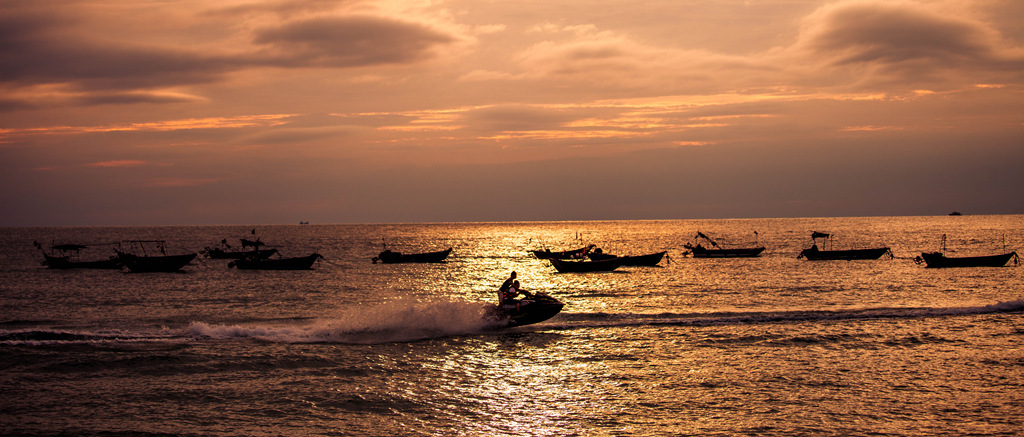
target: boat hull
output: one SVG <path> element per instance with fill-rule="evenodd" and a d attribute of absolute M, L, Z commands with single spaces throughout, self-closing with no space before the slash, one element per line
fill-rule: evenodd
<path fill-rule="evenodd" d="M 226 251 L 221 249 L 211 248 L 207 248 L 204 252 L 208 258 L 215 259 L 240 259 L 253 256 L 254 254 L 261 259 L 265 259 L 279 252 L 275 249 L 270 249 L 255 251 Z"/>
<path fill-rule="evenodd" d="M 373 258 L 374 263 L 378 261 L 385 263 L 436 263 L 444 261 L 450 254 L 453 249 L 449 248 L 442 251 L 413 254 L 403 254 L 400 252 L 395 252 L 388 250 L 381 252 L 378 256 Z"/>
<path fill-rule="evenodd" d="M 830 250 L 822 251 L 813 246 L 812 248 L 803 250 L 797 258 L 805 258 L 808 260 L 875 260 L 880 258 L 884 255 L 891 252 L 888 247 L 863 249 L 841 250 Z"/>
<path fill-rule="evenodd" d="M 537 259 L 560 259 L 564 260 L 581 258 L 587 251 L 588 247 L 578 249 L 553 252 L 549 250 L 532 250 L 530 251 Z"/>
<path fill-rule="evenodd" d="M 557 315 L 564 308 L 564 303 L 543 293 L 537 293 L 533 297 L 519 301 L 515 304 L 499 305 L 490 305 L 490 317 L 496 321 L 500 327 L 513 327 L 533 324 L 545 321 Z"/>
<path fill-rule="evenodd" d="M 626 256 L 619 256 L 607 254 L 592 253 L 587 255 L 592 261 L 601 261 L 613 259 L 619 259 L 623 261 L 621 265 L 626 266 L 657 266 L 666 254 L 668 252 L 661 252 L 644 255 Z"/>
<path fill-rule="evenodd" d="M 74 261 L 67 257 L 53 256 L 44 254 L 45 259 L 44 263 L 48 268 L 55 269 L 121 269 L 122 265 L 117 258 L 111 258 L 106 260 L 88 261 Z"/>
<path fill-rule="evenodd" d="M 198 256 L 194 253 L 180 255 L 158 256 L 137 256 L 137 255 L 119 252 L 118 259 L 128 271 L 136 273 L 147 272 L 175 272 L 180 270 Z"/>
<path fill-rule="evenodd" d="M 968 257 L 946 257 L 940 252 L 934 252 L 932 253 L 922 253 L 920 257 L 924 259 L 927 268 L 946 268 L 969 267 L 1003 267 L 1012 259 L 1019 259 L 1016 252 L 995 255 Z"/>
<path fill-rule="evenodd" d="M 578 273 L 601 272 L 608 272 L 613 271 L 623 264 L 623 260 L 619 258 L 597 261 L 574 261 L 555 259 L 553 258 L 549 260 L 559 273 Z"/>
<path fill-rule="evenodd" d="M 693 258 L 733 258 L 758 257 L 765 249 L 765 247 L 745 248 L 721 249 L 708 249 L 698 246 L 691 246 L 687 245 L 686 248 L 690 250 L 690 253 Z"/>
<path fill-rule="evenodd" d="M 249 258 L 233 261 L 227 265 L 242 270 L 310 270 L 315 262 L 322 258 L 320 254 L 315 253 L 307 256 L 275 259 L 263 259 Z"/>

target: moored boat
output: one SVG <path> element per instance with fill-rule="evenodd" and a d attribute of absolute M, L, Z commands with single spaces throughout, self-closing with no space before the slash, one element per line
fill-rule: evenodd
<path fill-rule="evenodd" d="M 819 250 L 816 244 L 800 252 L 797 258 L 805 258 L 808 260 L 876 260 L 887 254 L 892 255 L 890 248 L 886 247 L 860 249 L 838 250 Z"/>
<path fill-rule="evenodd" d="M 816 240 L 822 238 L 830 241 L 831 234 L 816 232 L 812 232 L 812 247 L 803 250 L 798 254 L 797 258 L 805 258 L 808 260 L 876 260 L 887 254 L 891 257 L 894 257 L 889 247 L 866 248 L 862 249 L 830 250 L 819 250 Z"/>
<path fill-rule="evenodd" d="M 307 256 L 297 257 L 273 258 L 245 257 L 228 263 L 228 267 L 234 267 L 243 270 L 310 270 L 315 262 L 324 257 L 317 253 L 313 253 Z"/>
<path fill-rule="evenodd" d="M 501 305 L 491 305 L 488 309 L 489 317 L 496 321 L 502 327 L 513 327 L 538 323 L 550 319 L 559 313 L 564 308 L 564 303 L 542 292 L 535 292 L 528 297 L 513 303 Z"/>
<path fill-rule="evenodd" d="M 165 255 L 165 240 L 133 240 L 124 242 L 129 247 L 116 249 L 118 261 L 130 272 L 175 272 L 180 270 L 198 256 L 197 252 L 178 255 Z M 161 255 L 149 255 L 146 246 L 154 245 Z"/>
<path fill-rule="evenodd" d="M 448 249 L 440 251 L 423 253 L 405 254 L 395 251 L 385 250 L 375 257 L 371 260 L 375 263 L 379 261 L 383 263 L 436 263 L 444 261 L 454 249 L 450 247 Z"/>
<path fill-rule="evenodd" d="M 621 266 L 657 266 L 666 254 L 666 251 L 643 255 L 621 256 L 603 253 L 598 249 L 597 251 L 587 254 L 587 257 L 592 261 L 601 261 L 615 259 L 623 260 Z"/>
<path fill-rule="evenodd" d="M 254 251 L 233 251 L 208 247 L 199 252 L 212 259 L 240 259 L 248 257 L 254 254 L 259 258 L 264 259 L 268 258 L 273 255 L 278 253 L 277 249 L 262 249 Z"/>
<path fill-rule="evenodd" d="M 549 260 L 559 273 L 577 273 L 600 272 L 608 272 L 613 271 L 623 264 L 623 260 L 618 258 L 596 261 L 575 261 L 552 258 Z"/>
<path fill-rule="evenodd" d="M 1000 254 L 980 256 L 954 257 L 945 256 L 947 235 L 943 233 L 941 241 L 941 250 L 935 252 L 923 253 L 915 259 L 918 263 L 925 262 L 927 268 L 946 268 L 969 267 L 1003 267 L 1013 258 L 1015 266 L 1019 264 L 1019 255 L 1014 251 Z"/>
<path fill-rule="evenodd" d="M 94 245 L 66 244 L 53 245 L 49 254 L 43 252 L 44 260 L 43 264 L 52 269 L 120 269 L 122 266 L 116 256 L 112 256 L 106 259 L 84 261 L 80 259 L 80 251 Z M 33 244 L 42 251 L 42 247 L 37 241 Z"/>
<path fill-rule="evenodd" d="M 962 257 L 947 257 L 942 252 L 922 253 L 920 257 L 926 264 L 927 268 L 944 268 L 967 267 L 1004 267 L 1012 258 L 1015 265 L 1019 263 L 1019 257 L 1015 251 L 1012 252 L 994 255 Z"/>
<path fill-rule="evenodd" d="M 242 250 L 233 250 L 232 246 L 227 243 L 227 239 L 222 239 L 221 243 L 221 247 L 206 247 L 200 253 L 211 259 L 238 259 L 252 257 L 256 257 L 264 259 L 278 253 L 277 249 L 261 249 L 261 247 L 267 245 L 258 239 L 254 240 L 240 239 L 242 246 Z"/>
<path fill-rule="evenodd" d="M 766 248 L 762 246 L 743 248 L 721 248 L 718 243 L 703 233 L 698 231 L 694 239 L 694 244 L 684 244 L 684 246 L 689 252 L 684 254 L 688 254 L 695 258 L 727 258 L 750 257 L 758 257 Z M 714 248 L 708 249 L 698 242 L 699 238 L 706 241 Z"/>
<path fill-rule="evenodd" d="M 743 248 L 726 248 L 708 249 L 699 244 L 696 245 L 684 244 L 684 247 L 689 250 L 689 254 L 694 258 L 730 258 L 753 257 L 758 257 L 765 249 L 765 247 Z"/>
<path fill-rule="evenodd" d="M 584 257 L 595 245 L 591 244 L 581 248 L 561 251 L 551 251 L 550 249 L 538 250 L 532 250 L 530 251 L 537 259 L 560 259 L 564 260 L 573 259 L 579 259 Z"/>

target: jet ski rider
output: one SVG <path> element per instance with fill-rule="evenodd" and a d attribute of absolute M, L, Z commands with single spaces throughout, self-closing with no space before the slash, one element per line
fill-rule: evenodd
<path fill-rule="evenodd" d="M 498 291 L 499 306 L 505 308 L 510 308 L 514 307 L 518 309 L 519 303 L 515 298 L 521 294 L 526 297 L 530 297 L 530 294 L 526 291 L 521 289 L 519 281 L 515 279 L 517 276 L 514 270 L 510 275 L 510 276 L 501 286 Z"/>

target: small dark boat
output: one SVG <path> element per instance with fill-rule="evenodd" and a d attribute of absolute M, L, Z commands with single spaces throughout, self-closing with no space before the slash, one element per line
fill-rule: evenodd
<path fill-rule="evenodd" d="M 400 252 L 385 250 L 375 257 L 371 260 L 375 263 L 379 261 L 385 263 L 436 263 L 444 261 L 450 254 L 453 250 L 451 247 L 445 250 L 434 252 L 410 254 L 404 254 Z"/>
<path fill-rule="evenodd" d="M 513 304 L 497 305 L 491 305 L 489 309 L 489 317 L 495 320 L 504 327 L 513 327 L 538 323 L 552 318 L 562 310 L 564 303 L 542 292 L 537 292 Z"/>
<path fill-rule="evenodd" d="M 945 256 L 947 235 L 943 233 L 942 237 L 941 250 L 936 252 L 927 253 L 923 253 L 914 260 L 919 263 L 924 262 L 928 268 L 945 268 L 968 267 L 1002 267 L 1006 265 L 1009 260 L 1013 259 L 1015 265 L 1019 265 L 1019 257 L 1015 251 L 996 255 L 961 257 L 949 257 Z"/>
<path fill-rule="evenodd" d="M 667 252 L 661 252 L 643 255 L 625 256 L 620 256 L 609 254 L 605 254 L 599 250 L 586 255 L 592 261 L 601 261 L 615 259 L 623 260 L 621 265 L 626 266 L 657 266 Z"/>
<path fill-rule="evenodd" d="M 211 259 L 238 259 L 252 257 L 254 256 L 263 259 L 267 258 L 279 252 L 275 249 L 261 249 L 259 248 L 266 245 L 257 238 L 255 241 L 244 239 L 240 239 L 242 246 L 242 250 L 232 250 L 232 246 L 228 244 L 226 239 L 222 239 L 220 248 L 208 247 L 204 248 L 200 253 Z"/>
<path fill-rule="evenodd" d="M 703 233 L 698 231 L 694 239 L 694 244 L 684 244 L 684 247 L 689 250 L 689 254 L 694 258 L 727 258 L 750 257 L 758 257 L 766 248 L 761 246 L 746 248 L 721 248 L 718 243 Z M 714 249 L 710 249 L 706 248 L 696 240 L 702 239 L 708 242 Z"/>
<path fill-rule="evenodd" d="M 91 246 L 86 245 L 71 244 L 51 245 L 51 253 L 43 253 L 44 259 L 43 264 L 52 269 L 119 269 L 123 267 L 116 256 L 112 256 L 107 259 L 86 261 L 81 261 L 79 252 Z M 42 248 L 37 241 L 33 244 L 42 251 Z"/>
<path fill-rule="evenodd" d="M 199 252 L 212 259 L 242 259 L 254 255 L 261 259 L 266 259 L 273 255 L 278 253 L 277 249 L 262 249 L 254 251 L 234 251 L 208 247 Z"/>
<path fill-rule="evenodd" d="M 134 240 L 126 242 L 129 247 L 125 250 L 117 249 L 118 260 L 128 271 L 137 273 L 142 272 L 175 272 L 180 270 L 198 256 L 197 252 L 179 255 L 165 255 L 165 242 L 161 240 Z M 153 244 L 162 255 L 148 255 L 146 248 L 146 244 Z"/>
<path fill-rule="evenodd" d="M 813 245 L 811 248 L 805 249 L 798 255 L 798 258 L 805 258 L 809 260 L 875 260 L 880 258 L 887 253 L 891 256 L 893 256 L 889 247 L 861 249 L 841 250 L 827 250 L 823 251 L 818 249 L 817 245 Z"/>
<path fill-rule="evenodd" d="M 708 249 L 699 244 L 694 246 L 689 244 L 684 244 L 684 247 L 689 250 L 689 254 L 694 258 L 730 258 L 753 257 L 758 257 L 765 249 L 765 247 L 716 249 Z"/>
<path fill-rule="evenodd" d="M 532 250 L 530 251 L 537 259 L 560 259 L 564 260 L 571 259 L 579 259 L 584 257 L 595 245 L 589 245 L 585 247 L 571 250 L 566 250 L 553 252 L 549 249 L 539 250 Z"/>
<path fill-rule="evenodd" d="M 243 270 L 311 270 L 313 264 L 324 257 L 317 253 L 315 253 L 302 257 L 272 258 L 246 257 L 229 263 L 228 267 L 234 267 Z"/>
<path fill-rule="evenodd" d="M 559 273 L 577 273 L 600 272 L 608 272 L 613 271 L 622 265 L 624 261 L 620 258 L 616 258 L 598 261 L 575 261 L 552 258 L 549 260 Z"/>
<path fill-rule="evenodd" d="M 831 235 L 826 233 L 816 232 L 812 232 L 812 247 L 802 250 L 797 258 L 805 258 L 808 260 L 876 260 L 887 254 L 891 257 L 894 257 L 889 247 L 859 249 L 837 250 L 820 250 L 816 243 L 817 238 L 830 239 Z"/>
<path fill-rule="evenodd" d="M 1019 257 L 1015 251 L 1013 252 L 995 255 L 963 257 L 947 257 L 942 252 L 922 253 L 920 258 L 926 263 L 926 267 L 931 268 L 979 267 L 1004 267 L 1012 258 L 1015 265 L 1019 264 Z"/>

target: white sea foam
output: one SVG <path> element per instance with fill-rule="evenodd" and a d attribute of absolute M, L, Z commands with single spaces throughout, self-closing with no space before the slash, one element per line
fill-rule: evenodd
<path fill-rule="evenodd" d="M 275 326 L 257 325 L 221 325 L 198 322 L 191 323 L 188 329 L 192 335 L 223 339 L 244 339 L 248 338 L 279 342 L 302 343 L 334 342 L 343 343 L 377 343 L 415 340 L 478 332 L 492 326 L 493 322 L 486 317 L 486 304 L 480 302 L 448 301 L 419 302 L 406 300 L 401 300 L 380 304 L 344 308 L 308 324 Z"/>

